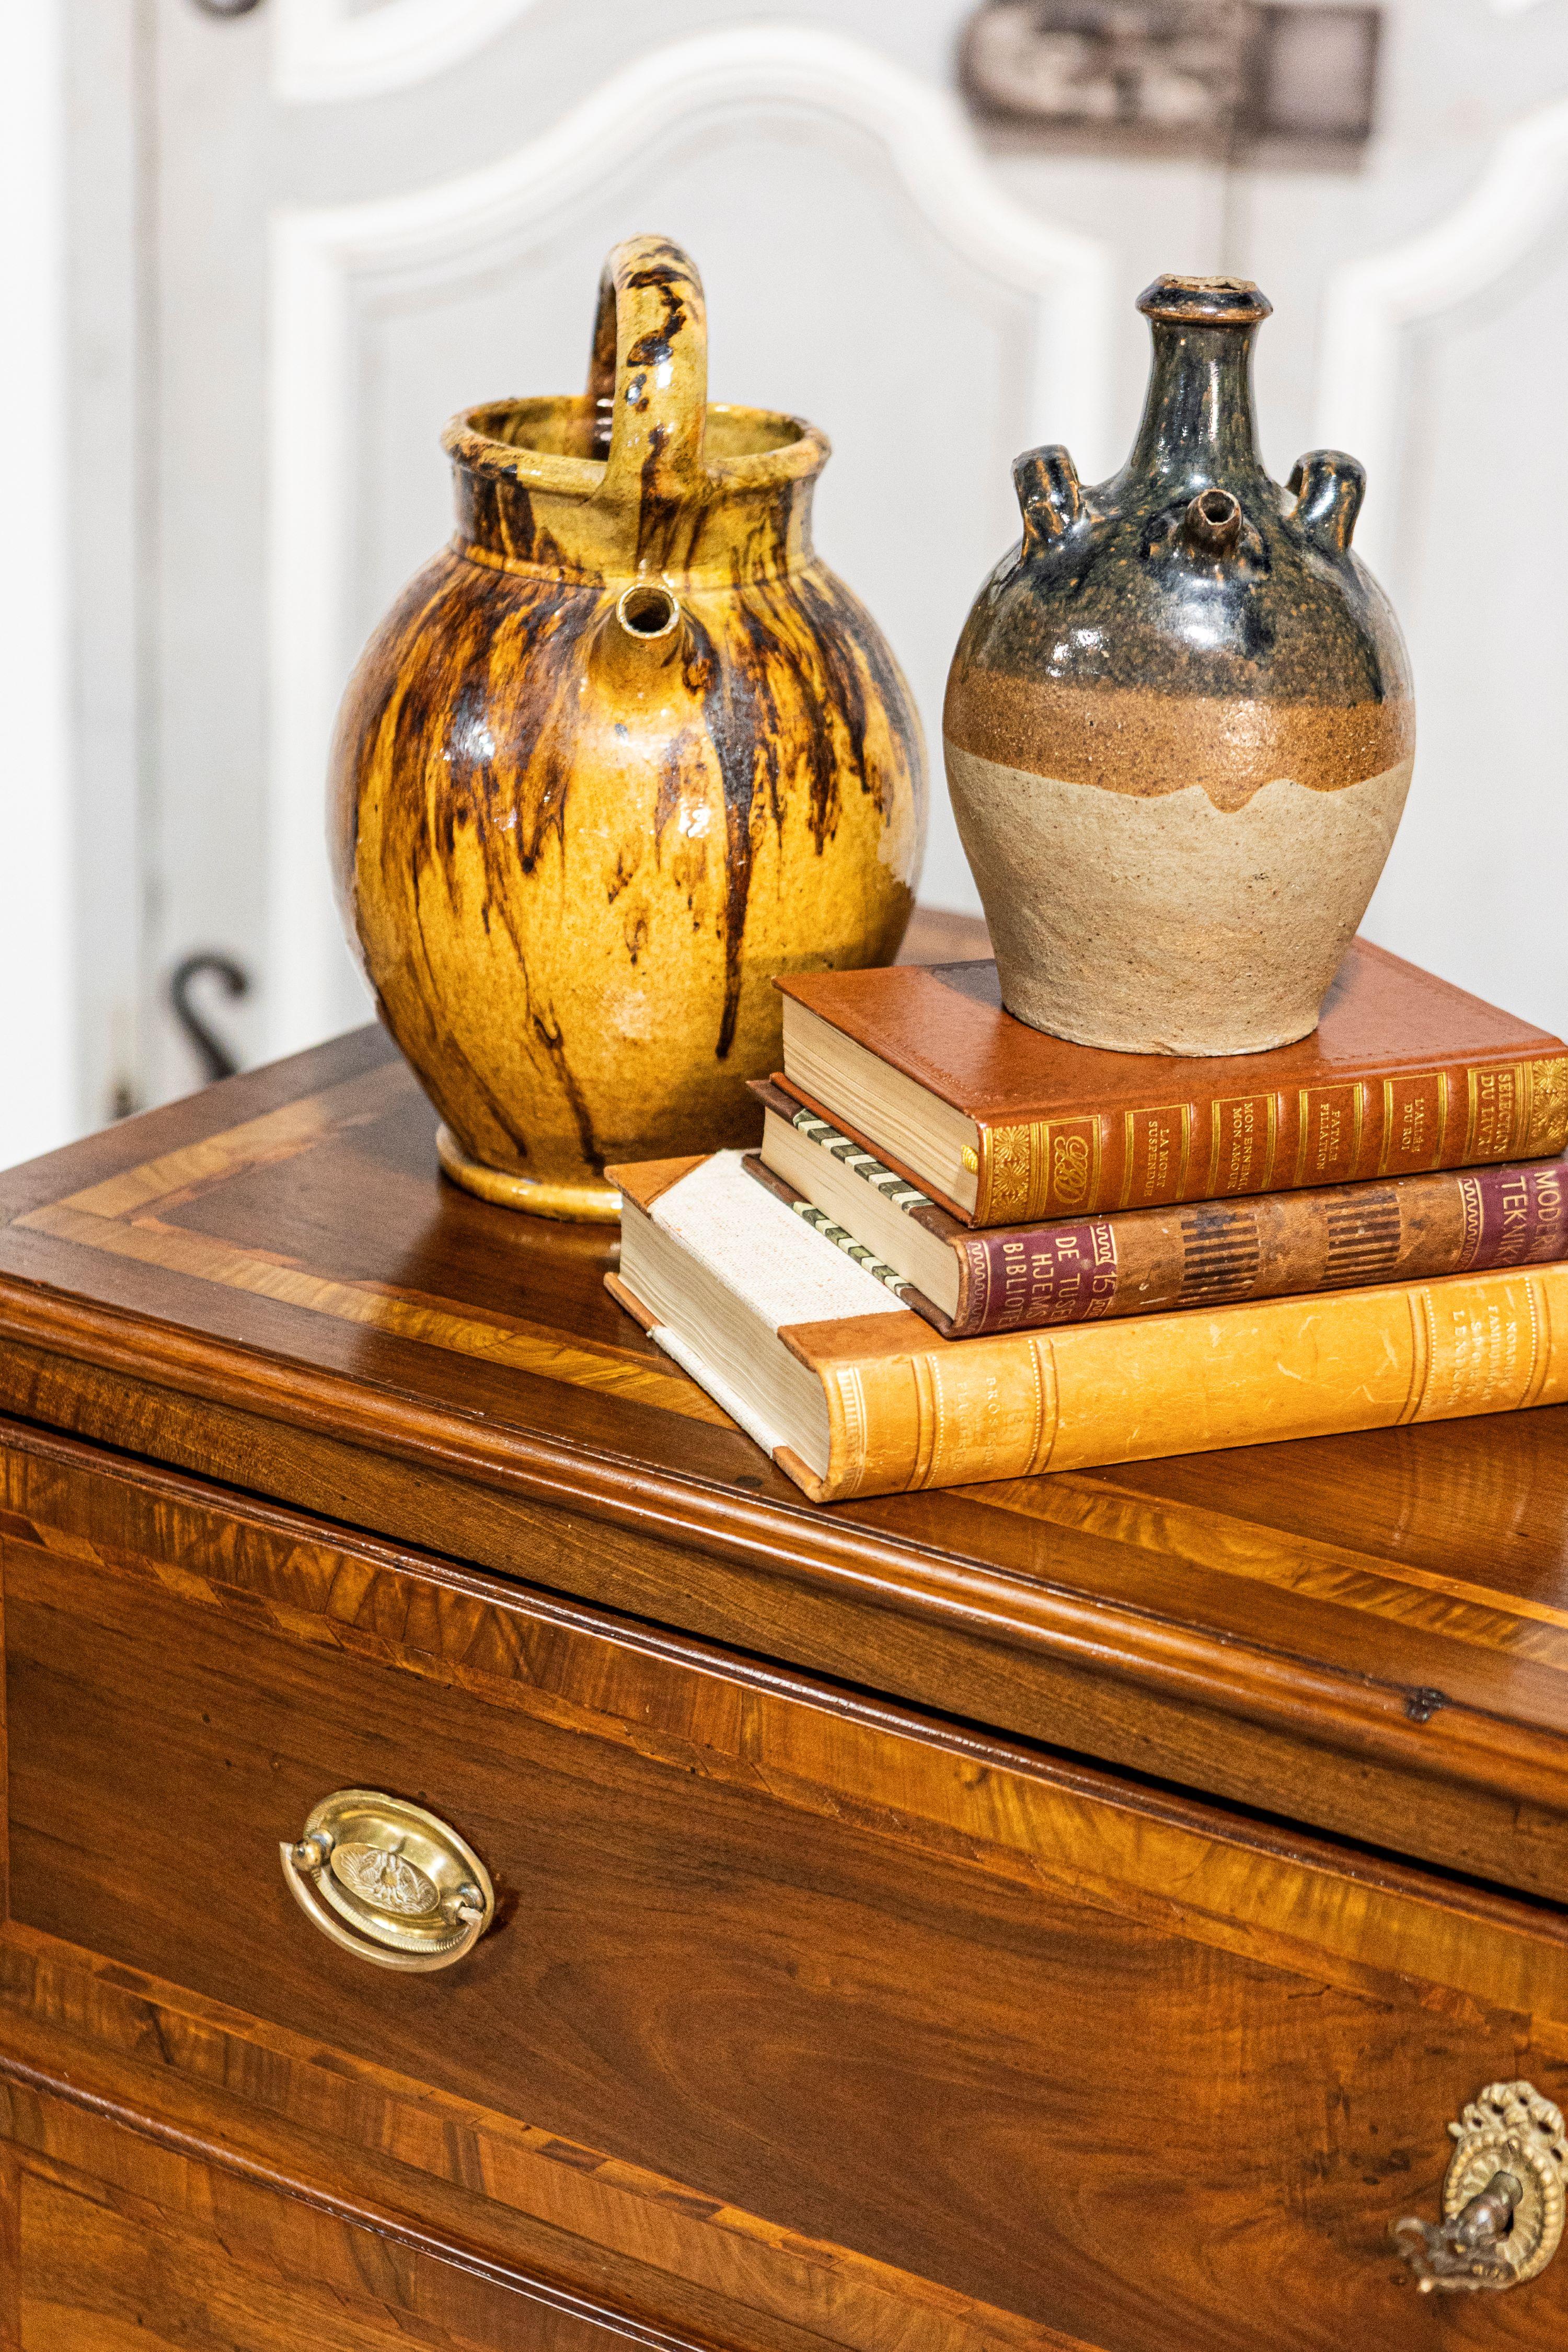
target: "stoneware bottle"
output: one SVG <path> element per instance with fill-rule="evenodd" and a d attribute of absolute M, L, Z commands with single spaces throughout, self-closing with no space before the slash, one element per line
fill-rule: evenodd
<path fill-rule="evenodd" d="M 1005 1005 L 1025 1022 L 1072 1041 L 1132 1052 L 1225 1055 L 1261 1051 L 1308 1034 L 1388 856 L 1411 778 L 1415 730 L 1407 658 L 1393 609 L 1350 547 L 1365 478 L 1355 459 L 1328 449 L 1300 458 L 1283 490 L 1266 473 L 1257 446 L 1251 391 L 1252 340 L 1271 305 L 1246 280 L 1163 277 L 1139 298 L 1153 333 L 1152 370 L 1141 427 L 1126 466 L 1105 484 L 1083 488 L 1064 447 L 1032 450 L 1015 466 L 1025 536 L 983 587 L 957 647 L 945 707 L 946 761 L 957 820 L 991 927 Z"/>
<path fill-rule="evenodd" d="M 458 487 L 457 538 L 410 584 L 366 648 L 344 697 L 331 760 L 332 848 L 340 903 L 385 1023 L 440 1112 L 439 1154 L 447 1174 L 489 1199 L 561 1218 L 614 1218 L 618 1202 L 604 1164 L 753 1142 L 760 1117 L 744 1086 L 781 1059 L 776 972 L 890 961 L 905 930 L 921 846 L 925 787 L 919 723 L 897 666 L 869 615 L 811 551 L 810 500 L 829 445 L 798 418 L 707 403 L 706 311 L 697 269 L 671 243 L 647 236 L 620 245 L 606 263 L 586 395 L 503 401 L 460 415 L 445 433 Z"/>

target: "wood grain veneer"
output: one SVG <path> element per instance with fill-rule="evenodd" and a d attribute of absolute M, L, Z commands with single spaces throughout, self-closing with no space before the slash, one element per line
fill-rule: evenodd
<path fill-rule="evenodd" d="M 378 1544 L 338 1541 L 279 1509 L 224 1506 L 190 1482 L 66 1463 L 57 1441 L 16 1447 L 3 1543 L 9 1775 L 9 2004 L 38 2017 L 26 1962 L 100 1954 L 110 1991 L 159 1981 L 233 2032 L 289 2049 L 302 2032 L 330 2066 L 403 2081 L 501 2137 L 568 2142 L 586 2166 L 662 2175 L 677 2210 L 736 2209 L 757 2258 L 801 2241 L 854 2250 L 831 2336 L 860 2343 L 871 2280 L 914 2309 L 957 2295 L 987 2340 L 1051 2329 L 1109 2352 L 1153 2352 L 1172 2340 L 1317 2347 L 1364 2327 L 1392 2347 L 1426 2343 L 1426 2317 L 1385 2247 L 1393 2209 L 1435 2196 L 1451 2087 L 1568 2060 L 1568 1928 L 1554 1916 L 1126 1784 L 1038 1753 Z M 321 1942 L 288 1899 L 275 1853 L 318 1795 L 348 1784 L 388 1787 L 447 1814 L 484 1855 L 500 1894 L 500 1924 L 458 1969 L 393 1980 Z M 764 2298 L 797 2326 L 807 2311 L 775 2275 Z M 1555 2272 L 1531 2297 L 1537 2323 L 1560 2310 Z"/>

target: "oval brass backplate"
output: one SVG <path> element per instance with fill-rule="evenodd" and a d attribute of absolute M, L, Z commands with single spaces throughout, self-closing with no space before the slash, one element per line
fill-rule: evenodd
<path fill-rule="evenodd" d="M 471 1948 L 494 1918 L 494 1895 L 488 1871 L 465 1841 L 437 1817 L 418 1806 L 372 1790 L 334 1791 L 312 1809 L 299 1842 L 283 1842 L 279 1850 L 285 1881 L 307 1916 L 328 1938 L 377 1966 L 424 1973 L 451 1965 Z"/>

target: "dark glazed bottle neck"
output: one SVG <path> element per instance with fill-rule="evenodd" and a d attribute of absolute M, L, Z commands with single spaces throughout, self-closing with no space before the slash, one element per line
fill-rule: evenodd
<path fill-rule="evenodd" d="M 1237 280 L 1164 278 L 1148 289 L 1138 305 L 1151 319 L 1153 345 L 1152 365 L 1142 418 L 1123 478 L 1169 486 L 1173 495 L 1215 485 L 1227 488 L 1267 478 L 1258 445 L 1253 404 L 1252 356 L 1257 327 L 1271 308 L 1255 288 Z"/>

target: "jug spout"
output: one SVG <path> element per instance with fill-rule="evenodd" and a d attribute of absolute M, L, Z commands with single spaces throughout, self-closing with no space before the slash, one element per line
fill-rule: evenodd
<path fill-rule="evenodd" d="M 591 656 L 595 669 L 607 681 L 632 694 L 663 689 L 686 649 L 689 633 L 679 600 L 662 580 L 641 579 L 627 586 L 598 625 Z"/>

